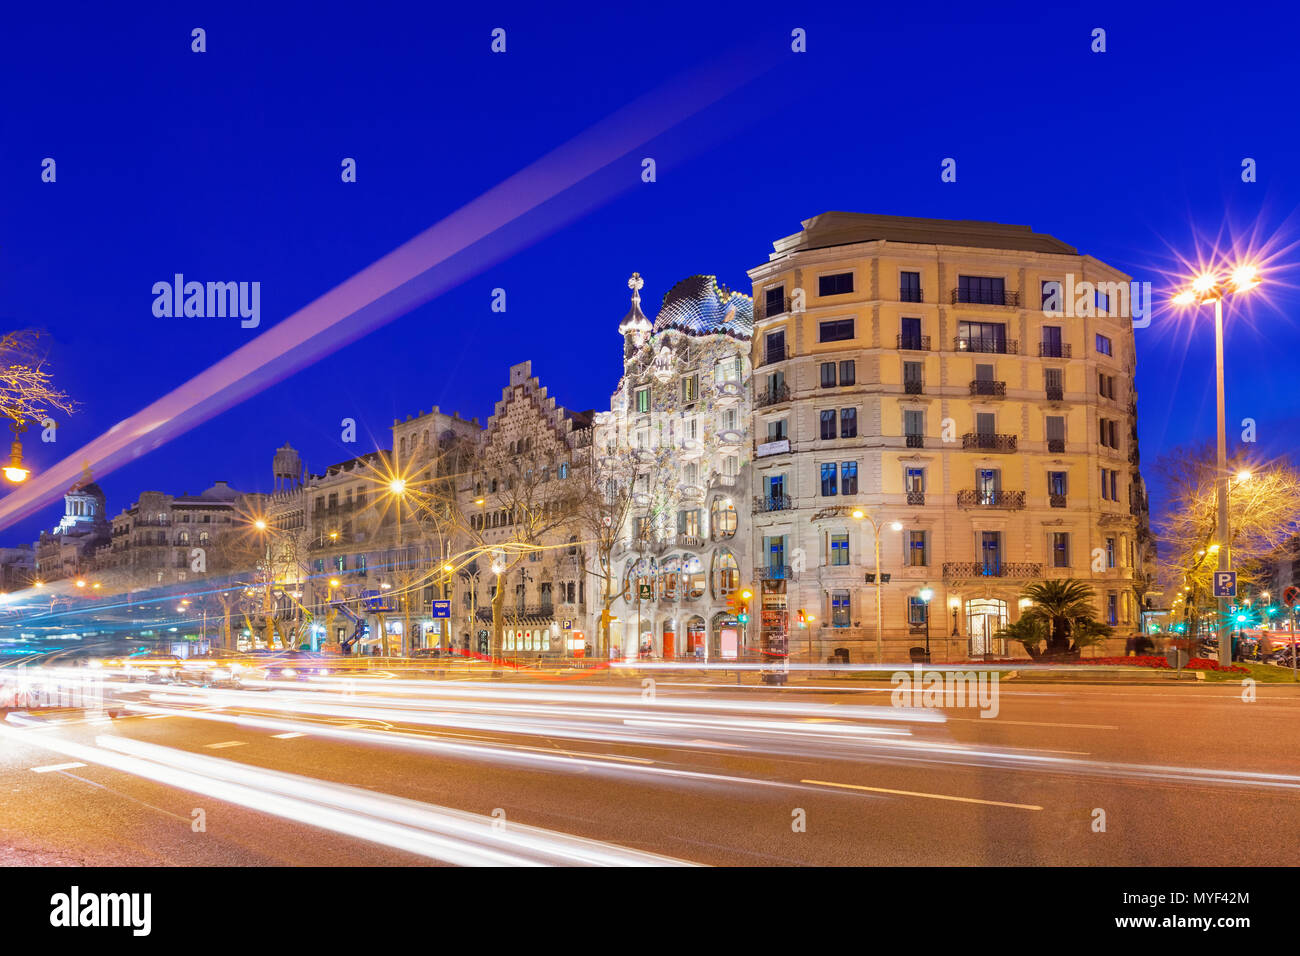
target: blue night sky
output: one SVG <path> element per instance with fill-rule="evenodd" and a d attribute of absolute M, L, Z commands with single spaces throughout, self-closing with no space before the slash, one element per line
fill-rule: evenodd
<path fill-rule="evenodd" d="M 311 4 L 280 14 L 273 4 L 208 3 L 124 12 L 119 5 L 9 11 L 0 38 L 3 131 L 0 143 L 0 317 L 6 326 L 48 329 L 53 372 L 85 409 L 61 427 L 57 449 L 29 439 L 26 454 L 40 472 L 531 162 L 685 71 L 732 62 L 737 91 L 624 157 L 542 215 L 540 233 L 452 290 L 101 479 L 114 515 L 145 489 L 196 493 L 221 478 L 242 490 L 269 490 L 272 450 L 290 440 L 314 470 L 382 444 L 393 417 L 436 406 L 485 419 L 513 363 L 526 359 L 564 406 L 604 408 L 621 370 L 616 324 L 628 307 L 627 275 L 642 272 L 648 313 L 676 280 L 701 271 L 748 292 L 746 273 L 804 219 L 828 209 L 1029 224 L 1166 291 L 1179 261 L 1234 241 L 1267 251 L 1268 293 L 1232 309 L 1228 329 L 1228 420 L 1257 419 L 1261 454 L 1287 453 L 1300 413 L 1290 365 L 1297 344 L 1294 242 L 1300 238 L 1294 11 L 1174 5 L 1137 11 L 1128 3 L 939 6 L 612 4 L 566 10 L 559 5 Z M 1144 463 L 1175 445 L 1213 437 L 1212 344 L 1207 309 L 1196 323 L 1163 310 L 1137 337 L 1140 429 Z M 235 318 L 155 318 L 151 287 L 179 272 L 191 279 L 261 281 L 262 328 L 246 331 Z M 61 512 L 61 500 L 3 532 L 6 543 L 31 540 Z M 341 444 L 339 421 L 358 420 L 362 444 Z M 640 182 L 641 157 L 657 158 L 658 182 Z M 808 53 L 789 52 L 792 28 L 807 29 Z M 357 159 L 358 183 L 340 182 L 342 158 Z M 958 182 L 940 182 L 942 158 L 957 158 Z M 494 27 L 507 30 L 507 54 L 489 52 Z M 190 52 L 190 30 L 206 29 L 208 52 Z M 1107 53 L 1090 52 L 1092 28 L 1107 30 Z M 40 182 L 42 158 L 57 160 L 57 183 Z M 1241 182 L 1242 158 L 1258 161 L 1258 182 Z M 508 312 L 489 310 L 494 287 L 507 289 Z"/>

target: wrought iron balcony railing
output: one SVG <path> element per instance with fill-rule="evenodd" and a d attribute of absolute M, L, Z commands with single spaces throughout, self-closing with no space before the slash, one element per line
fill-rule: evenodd
<path fill-rule="evenodd" d="M 987 289 L 966 289 L 956 288 L 951 291 L 951 304 L 973 304 L 1018 307 L 1020 303 L 1020 294 L 1015 291 Z"/>
<path fill-rule="evenodd" d="M 1010 339 L 997 339 L 973 338 L 958 336 L 954 341 L 954 350 L 966 352 L 988 354 L 1018 354 L 1018 340 Z"/>
<path fill-rule="evenodd" d="M 765 348 L 760 365 L 768 365 L 783 361 L 790 357 L 789 348 L 783 345 L 778 347 L 774 347 L 770 346 Z"/>
<path fill-rule="evenodd" d="M 1017 448 L 1017 436 L 1005 434 L 965 433 L 963 437 L 963 449 L 974 449 L 1001 452 L 1015 452 Z"/>
<path fill-rule="evenodd" d="M 912 302 L 919 303 L 924 301 L 923 296 L 923 291 L 918 288 L 900 288 L 899 297 L 899 302 Z"/>
<path fill-rule="evenodd" d="M 1038 357 L 1047 358 L 1072 358 L 1072 344 L 1062 343 L 1041 342 L 1039 345 Z"/>
<path fill-rule="evenodd" d="M 790 390 L 788 384 L 783 383 L 777 387 L 766 389 L 756 395 L 754 402 L 754 408 L 761 408 L 790 401 Z"/>
<path fill-rule="evenodd" d="M 1063 387 L 1047 386 L 1045 389 L 1047 400 L 1059 402 L 1063 400 Z"/>
<path fill-rule="evenodd" d="M 917 351 L 931 351 L 931 336 L 920 334 L 898 334 L 897 339 L 897 347 L 900 350 Z"/>
<path fill-rule="evenodd" d="M 762 565 L 755 568 L 755 577 L 759 580 L 789 580 L 791 577 L 791 566 L 787 565 Z"/>
<path fill-rule="evenodd" d="M 1025 491 L 989 491 L 972 489 L 957 491 L 957 503 L 959 508 L 982 508 L 1016 510 L 1024 509 L 1025 503 Z"/>
<path fill-rule="evenodd" d="M 1063 494 L 1049 494 L 1049 506 L 1053 508 L 1067 508 L 1067 496 Z"/>
<path fill-rule="evenodd" d="M 943 576 L 945 580 L 985 577 L 1014 578 L 1036 578 L 1042 575 L 1042 563 L 1017 563 L 1005 562 L 995 559 L 982 562 L 944 562 L 943 567 Z"/>
<path fill-rule="evenodd" d="M 777 495 L 775 496 L 756 496 L 753 500 L 753 507 L 756 512 L 769 512 L 791 510 L 793 501 L 789 495 Z"/>
<path fill-rule="evenodd" d="M 924 506 L 925 502 L 925 492 L 921 491 L 908 491 L 906 494 L 907 505 Z"/>
<path fill-rule="evenodd" d="M 905 436 L 906 442 L 906 447 L 911 448 L 920 448 L 924 447 L 924 436 L 919 434 L 908 434 Z"/>
<path fill-rule="evenodd" d="M 1065 453 L 1065 440 L 1058 438 L 1048 438 L 1047 443 L 1048 453 L 1062 454 Z"/>
<path fill-rule="evenodd" d="M 923 394 L 923 381 L 919 380 L 904 380 L 904 388 L 905 394 L 909 394 L 916 395 Z"/>
<path fill-rule="evenodd" d="M 971 396 L 1005 397 L 1006 385 L 1005 381 L 998 381 L 977 379 L 971 381 L 969 385 Z"/>

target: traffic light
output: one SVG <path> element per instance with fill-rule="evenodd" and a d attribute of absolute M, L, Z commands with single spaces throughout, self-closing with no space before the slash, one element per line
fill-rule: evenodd
<path fill-rule="evenodd" d="M 807 628 L 807 617 L 805 609 L 799 609 L 797 612 L 797 622 L 799 628 Z"/>
<path fill-rule="evenodd" d="M 736 592 L 735 610 L 737 611 L 737 621 L 741 624 L 747 624 L 749 619 L 749 609 L 748 604 L 753 595 L 751 590 L 745 588 Z"/>

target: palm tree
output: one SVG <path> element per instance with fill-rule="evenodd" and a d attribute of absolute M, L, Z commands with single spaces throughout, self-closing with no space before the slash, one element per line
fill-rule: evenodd
<path fill-rule="evenodd" d="M 1033 603 L 1020 617 L 1040 625 L 1046 631 L 1046 647 L 1040 654 L 1035 648 L 1025 645 L 1032 657 L 1056 657 L 1077 655 L 1082 647 L 1096 642 L 1111 632 L 1110 628 L 1096 619 L 1093 602 L 1095 590 L 1087 583 L 1071 578 L 1042 581 L 1028 585 L 1021 594 Z"/>

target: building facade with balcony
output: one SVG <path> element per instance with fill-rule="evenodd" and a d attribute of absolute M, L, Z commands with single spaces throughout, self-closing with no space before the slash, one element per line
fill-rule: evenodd
<path fill-rule="evenodd" d="M 611 398 L 610 411 L 598 416 L 595 436 L 597 463 L 642 462 L 630 478 L 632 499 L 613 554 L 618 595 L 612 608 L 611 645 L 616 654 L 672 659 L 727 659 L 742 653 L 746 643 L 746 627 L 738 621 L 737 592 L 754 585 L 749 547 L 751 422 L 753 404 L 781 401 L 781 394 L 755 395 L 751 392 L 753 299 L 720 286 L 714 276 L 695 275 L 678 282 L 666 293 L 653 323 L 641 312 L 641 276 L 631 277 L 632 307 L 618 327 L 624 341 L 622 378 Z"/>
<path fill-rule="evenodd" d="M 756 439 L 753 534 L 757 576 L 773 581 L 773 606 L 783 605 L 792 658 L 821 661 L 843 647 L 856 662 L 876 659 L 876 526 L 878 531 L 885 659 L 907 659 L 909 648 L 929 646 L 934 661 L 1024 653 L 993 636 L 1019 614 L 1023 585 L 1050 577 L 1078 577 L 1096 588 L 1098 618 L 1116 625 L 1116 646 L 1137 623 L 1152 546 L 1137 448 L 1134 338 L 1128 308 L 1129 277 L 1052 237 L 1021 226 L 828 212 L 803 223 L 803 231 L 777 241 L 768 262 L 750 271 L 755 299 L 754 394 L 774 397 L 755 404 L 752 427 Z"/>

